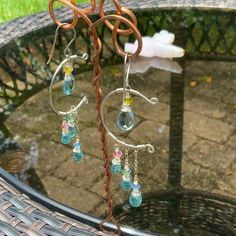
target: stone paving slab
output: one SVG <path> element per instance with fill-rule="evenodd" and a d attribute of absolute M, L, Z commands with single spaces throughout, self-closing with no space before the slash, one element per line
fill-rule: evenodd
<path fill-rule="evenodd" d="M 190 134 L 186 132 L 184 132 L 183 135 L 183 152 L 185 152 L 189 150 L 189 148 L 190 148 L 198 141 L 198 137 L 197 137 L 194 135 Z"/>
<path fill-rule="evenodd" d="M 229 147 L 233 147 L 232 148 L 236 149 L 236 134 L 232 136 L 231 136 L 228 143 Z"/>
<path fill-rule="evenodd" d="M 89 212 L 97 206 L 102 200 L 100 197 L 95 194 L 91 193 L 90 193 L 82 188 L 75 186 L 72 185 L 68 182 L 64 180 L 61 180 L 53 176 L 47 176 L 42 179 L 42 182 L 44 186 L 47 191 L 47 194 L 52 198 L 56 199 L 56 200 L 69 206 L 84 212 Z"/>
<path fill-rule="evenodd" d="M 192 147 L 190 151 L 185 157 L 186 159 L 190 159 L 193 163 L 197 163 L 202 168 L 209 169 L 207 170 L 212 171 L 220 173 L 224 172 L 224 170 L 233 164 L 236 160 L 236 151 L 223 145 L 220 145 L 210 141 L 200 140 L 197 144 Z M 222 161 L 222 157 L 224 157 L 225 161 Z"/>
<path fill-rule="evenodd" d="M 185 73 L 186 81 L 186 87 L 185 94 L 189 97 L 195 96 L 199 98 L 199 97 L 206 98 L 211 98 L 217 101 L 224 101 L 225 96 L 229 93 L 231 87 L 235 87 L 235 80 L 233 80 L 235 72 L 233 68 L 234 62 L 222 62 L 206 61 L 208 62 L 202 61 L 191 61 L 186 63 L 186 69 Z M 197 81 L 198 86 L 193 89 L 190 85 L 191 81 Z M 204 77 L 211 77 L 211 83 L 205 81 Z M 207 62 L 207 67 L 206 65 Z"/>
<path fill-rule="evenodd" d="M 70 158 L 71 151 L 67 146 L 60 144 L 55 143 L 52 141 L 41 141 L 43 142 L 38 142 L 39 156 L 38 161 L 36 167 L 35 166 L 36 171 L 40 170 L 43 176 L 48 175 L 53 175 L 55 169 L 61 165 L 64 165 L 64 162 L 69 158 Z"/>
<path fill-rule="evenodd" d="M 203 168 L 199 165 L 194 163 L 189 162 L 189 161 L 185 159 L 183 160 L 182 171 L 182 183 L 185 188 L 195 189 L 200 190 L 211 192 L 216 189 L 217 189 L 217 182 L 218 176 L 215 172 L 208 169 Z"/>
<path fill-rule="evenodd" d="M 86 155 L 85 154 L 84 160 L 79 163 L 75 163 L 75 162 L 71 160 L 71 157 L 65 162 L 56 169 L 54 171 L 53 176 L 54 176 L 60 179 L 65 180 L 75 186 L 82 187 L 89 189 L 91 186 L 93 184 L 103 177 L 103 172 L 104 170 L 103 165 L 103 161 L 97 158 L 98 157 L 93 157 Z"/>
<path fill-rule="evenodd" d="M 205 116 L 196 114 L 195 112 L 187 112 L 187 110 L 184 114 L 184 130 L 190 133 L 201 137 L 207 139 L 220 143 L 221 142 L 226 142 L 232 134 L 234 130 L 234 127 L 228 124 L 218 120 L 209 118 Z"/>
<path fill-rule="evenodd" d="M 228 113 L 225 120 L 227 123 L 235 127 L 236 127 L 236 107 L 234 104 L 234 107 L 231 112 Z"/>
<path fill-rule="evenodd" d="M 135 112 L 135 114 L 145 119 L 153 121 L 159 123 L 167 124 L 169 121 L 169 111 L 170 113 L 169 105 L 164 103 L 160 102 L 155 105 L 148 104 L 148 103 L 142 100 L 137 103 L 134 103 L 133 109 Z M 147 97 L 150 98 L 152 97 Z"/>
<path fill-rule="evenodd" d="M 224 103 L 215 101 L 215 99 L 211 99 L 203 100 L 199 98 L 189 98 L 185 103 L 185 110 L 188 111 L 192 111 L 198 113 L 198 114 L 206 116 L 210 118 L 219 119 L 223 119 L 226 115 L 228 111 L 228 108 L 226 104 Z"/>

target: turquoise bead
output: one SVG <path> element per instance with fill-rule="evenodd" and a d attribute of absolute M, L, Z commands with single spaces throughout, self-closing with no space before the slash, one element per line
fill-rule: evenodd
<path fill-rule="evenodd" d="M 71 136 L 68 134 L 62 134 L 61 138 L 61 142 L 66 145 L 67 144 L 69 144 L 71 140 Z"/>
<path fill-rule="evenodd" d="M 127 180 L 122 179 L 120 186 L 123 191 L 130 191 L 132 188 L 132 184 L 131 180 L 125 181 Z"/>
<path fill-rule="evenodd" d="M 117 127 L 123 131 L 127 131 L 131 130 L 134 126 L 134 113 L 130 110 L 124 111 L 126 110 L 122 111 L 118 114 L 117 121 Z"/>
<path fill-rule="evenodd" d="M 63 91 L 66 96 L 70 96 L 72 93 L 72 91 L 66 87 L 64 85 Z"/>
<path fill-rule="evenodd" d="M 119 174 L 121 171 L 121 164 L 112 164 L 111 169 L 112 173 L 115 174 Z"/>
<path fill-rule="evenodd" d="M 139 192 L 135 191 L 132 191 L 132 192 L 129 198 L 129 202 L 131 206 L 132 207 L 136 208 L 141 206 L 142 202 L 142 197 L 141 192 L 137 191 Z"/>
<path fill-rule="evenodd" d="M 70 138 L 74 138 L 77 134 L 77 130 L 76 126 L 72 127 L 69 127 L 69 135 L 72 137 Z"/>
<path fill-rule="evenodd" d="M 64 94 L 68 96 L 69 95 L 71 95 L 74 87 L 74 79 L 73 75 L 68 75 L 70 76 L 65 76 L 64 80 L 64 84 L 63 88 Z"/>
<path fill-rule="evenodd" d="M 84 156 L 84 154 L 81 150 L 80 152 L 73 152 L 73 159 L 74 161 L 79 162 L 82 160 L 83 160 Z"/>

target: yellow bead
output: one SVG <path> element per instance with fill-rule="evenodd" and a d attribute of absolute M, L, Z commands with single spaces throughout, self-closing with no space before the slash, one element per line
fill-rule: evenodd
<path fill-rule="evenodd" d="M 69 64 L 66 64 L 63 69 L 63 70 L 66 75 L 70 75 L 73 71 L 73 67 Z"/>
<path fill-rule="evenodd" d="M 127 95 L 124 100 L 124 105 L 126 106 L 130 106 L 131 105 L 133 101 L 130 95 Z"/>

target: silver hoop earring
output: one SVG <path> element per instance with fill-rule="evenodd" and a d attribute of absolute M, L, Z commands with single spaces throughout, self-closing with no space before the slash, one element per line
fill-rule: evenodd
<path fill-rule="evenodd" d="M 122 130 L 127 131 L 131 130 L 134 126 L 134 114 L 130 106 L 132 104 L 132 100 L 131 95 L 137 96 L 143 99 L 150 104 L 154 105 L 158 103 L 158 99 L 156 97 L 148 98 L 142 94 L 138 91 L 131 88 L 128 77 L 131 64 L 129 60 L 127 67 L 128 54 L 125 59 L 125 70 L 124 83 L 123 88 L 118 88 L 112 91 L 106 95 L 101 104 L 100 110 L 101 118 L 104 127 L 107 133 L 112 139 L 116 141 L 115 150 L 113 153 L 113 157 L 111 169 L 112 173 L 115 174 L 123 173 L 122 178 L 120 185 L 123 191 L 128 191 L 132 190 L 129 198 L 129 202 L 132 207 L 137 207 L 141 206 L 142 202 L 142 195 L 140 190 L 141 186 L 138 180 L 138 152 L 142 150 L 146 150 L 150 153 L 154 153 L 155 149 L 153 145 L 149 143 L 136 145 L 136 144 L 127 143 L 121 140 L 114 135 L 109 129 L 105 122 L 104 109 L 105 105 L 111 96 L 115 94 L 123 93 L 123 100 L 121 110 L 118 116 L 117 121 L 117 126 Z M 134 171 L 133 182 L 131 175 L 131 169 L 129 165 L 128 158 L 129 150 L 133 150 L 135 159 L 134 162 Z M 122 172 L 121 159 L 123 154 L 120 150 L 118 145 L 125 147 L 125 164 Z"/>
<path fill-rule="evenodd" d="M 88 103 L 87 97 L 85 95 L 80 102 L 76 105 L 72 105 L 68 111 L 64 112 L 57 109 L 54 104 L 52 96 L 52 88 L 59 73 L 63 68 L 64 74 L 65 72 L 64 85 L 63 90 L 66 95 L 70 95 L 74 86 L 74 78 L 70 75 L 73 71 L 73 67 L 71 66 L 71 62 L 78 59 L 87 60 L 88 56 L 86 53 L 81 56 L 75 55 L 70 55 L 71 53 L 69 47 L 76 38 L 75 29 L 74 29 L 74 37 L 67 46 L 64 51 L 66 57 L 60 64 L 57 68 L 54 74 L 50 83 L 49 92 L 49 96 L 50 104 L 55 113 L 63 119 L 61 127 L 62 128 L 61 141 L 64 144 L 69 144 L 72 139 L 76 139 L 73 145 L 73 157 L 72 155 L 73 160 L 79 162 L 84 158 L 84 154 L 81 148 L 79 133 L 78 111 L 81 106 Z M 49 63 L 52 57 L 59 29 L 63 25 L 58 26 L 56 31 L 52 51 L 48 63 Z M 71 92 L 66 94 L 66 90 L 67 91 Z M 70 78 L 68 80 L 68 75 Z"/>
<path fill-rule="evenodd" d="M 83 151 L 82 153 L 81 146 L 79 136 L 79 130 L 78 115 L 78 111 L 81 106 L 88 103 L 87 97 L 85 95 L 83 98 L 76 106 L 72 105 L 69 111 L 63 112 L 64 111 L 57 110 L 53 102 L 52 95 L 52 88 L 57 74 L 62 67 L 63 63 L 64 62 L 62 62 L 55 72 L 51 81 L 49 91 L 49 96 L 50 104 L 55 113 L 59 116 L 62 117 L 62 122 L 61 129 L 62 127 L 61 142 L 64 144 L 69 144 L 74 137 L 76 139 L 73 145 L 74 146 L 73 153 L 73 160 L 78 162 L 82 160 L 84 156 Z"/>

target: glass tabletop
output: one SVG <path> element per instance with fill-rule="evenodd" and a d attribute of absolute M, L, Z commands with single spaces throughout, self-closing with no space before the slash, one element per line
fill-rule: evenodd
<path fill-rule="evenodd" d="M 177 60 L 154 58 L 139 58 L 131 64 L 130 86 L 149 98 L 156 97 L 160 100 L 157 105 L 152 105 L 138 97 L 133 96 L 132 110 L 135 118 L 135 127 L 129 132 L 122 132 L 117 128 L 116 121 L 122 105 L 122 94 L 113 95 L 107 102 L 104 111 L 106 124 L 113 133 L 126 142 L 133 144 L 151 143 L 156 151 L 152 154 L 143 151 L 138 152 L 139 179 L 143 196 L 143 205 L 137 209 L 132 209 L 128 203 L 130 192 L 123 192 L 120 188 L 121 174 L 112 176 L 112 186 L 114 211 L 119 223 L 140 229 L 163 235 L 229 235 L 223 226 L 231 227 L 235 233 L 236 197 L 236 71 L 235 58 L 224 51 L 224 45 L 218 45 L 220 56 L 208 57 L 203 53 L 191 58 L 191 50 L 195 50 L 193 43 L 187 34 L 187 56 Z M 95 105 L 95 94 L 91 83 L 92 71 L 77 74 L 73 96 L 63 96 L 63 82 L 58 82 L 53 88 L 53 98 L 56 105 L 62 110 L 66 110 L 83 96 L 87 96 L 89 103 L 79 110 L 79 132 L 81 147 L 85 154 L 84 160 L 80 163 L 73 162 L 71 157 L 72 145 L 64 145 L 60 142 L 61 136 L 61 118 L 54 113 L 50 106 L 47 88 L 34 95 L 13 112 L 5 123 L 17 142 L 27 151 L 27 155 L 22 151 L 13 151 L 4 153 L 0 161 L 2 166 L 36 189 L 54 199 L 78 210 L 97 216 L 104 216 L 106 212 L 104 193 L 104 166 Z M 111 59 L 108 66 L 103 64 L 101 82 L 104 95 L 123 86 L 123 65 Z M 200 17 L 192 18 L 192 10 L 182 10 L 185 17 L 184 25 L 190 20 L 194 22 L 194 28 L 191 32 L 206 38 L 210 36 L 204 34 L 212 18 L 218 16 L 218 12 L 209 12 L 204 19 Z M 234 28 L 226 23 L 225 43 L 235 48 L 236 32 L 234 17 Z M 208 32 L 217 38 L 223 29 L 217 24 Z M 108 135 L 108 152 L 111 158 L 115 143 Z M 216 232 L 211 221 L 213 217 L 226 234 Z M 132 169 L 134 165 L 134 153 L 129 149 L 129 162 Z M 214 46 L 206 40 L 202 50 L 208 51 Z M 176 39 L 175 44 L 183 46 L 183 36 Z M 217 221 L 218 217 L 224 219 L 225 225 Z M 227 18 L 222 15 L 222 22 Z"/>

